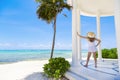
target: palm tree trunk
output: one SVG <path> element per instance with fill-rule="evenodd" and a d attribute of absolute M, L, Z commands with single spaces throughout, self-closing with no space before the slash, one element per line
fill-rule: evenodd
<path fill-rule="evenodd" d="M 53 56 L 55 43 L 56 33 L 56 16 L 54 19 L 54 32 L 52 45 L 51 55 L 50 58 L 54 57 Z"/>

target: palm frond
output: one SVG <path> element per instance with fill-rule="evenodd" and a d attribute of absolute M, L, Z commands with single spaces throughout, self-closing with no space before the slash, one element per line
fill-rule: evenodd
<path fill-rule="evenodd" d="M 40 3 L 38 8 L 37 11 L 38 18 L 44 20 L 48 23 L 52 22 L 57 15 L 57 14 L 61 13 L 64 8 L 68 9 L 69 11 L 71 9 L 71 5 L 70 7 L 67 3 L 66 4 L 64 0 L 35 0 Z M 66 15 L 65 14 L 65 16 L 66 16 Z"/>
<path fill-rule="evenodd" d="M 65 15 L 64 13 L 63 16 L 67 17 L 66 13 Z"/>

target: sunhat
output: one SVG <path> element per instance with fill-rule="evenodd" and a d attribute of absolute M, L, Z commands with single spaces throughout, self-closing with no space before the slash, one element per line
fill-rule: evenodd
<path fill-rule="evenodd" d="M 87 35 L 87 37 L 91 38 L 95 38 L 95 36 L 94 32 L 88 32 Z"/>

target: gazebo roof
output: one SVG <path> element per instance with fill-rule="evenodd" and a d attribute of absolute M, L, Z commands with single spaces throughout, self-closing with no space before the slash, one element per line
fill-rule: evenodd
<path fill-rule="evenodd" d="M 110 16 L 114 14 L 114 0 L 75 0 L 78 2 L 76 2 L 78 6 L 76 7 L 79 8 L 81 11 L 82 15 L 93 16 L 97 16 L 95 15 L 100 14 L 100 16 Z M 71 4 L 72 5 L 73 0 L 71 0 L 72 2 L 70 2 Z M 69 1 L 71 1 L 69 0 L 67 0 Z"/>

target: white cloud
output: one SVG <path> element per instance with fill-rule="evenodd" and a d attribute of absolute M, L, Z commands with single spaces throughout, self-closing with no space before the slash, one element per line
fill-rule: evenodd
<path fill-rule="evenodd" d="M 67 44 L 58 42 L 57 44 L 56 42 L 55 48 L 58 49 L 71 49 L 72 47 L 72 45 L 71 44 Z"/>
<path fill-rule="evenodd" d="M 0 43 L 0 47 L 11 47 L 12 45 L 13 44 L 7 43 Z"/>
<path fill-rule="evenodd" d="M 20 44 L 19 42 L 19 44 L 11 43 L 0 43 L 0 49 L 51 49 L 52 45 L 53 44 L 47 43 L 49 44 L 45 43 L 47 44 L 34 44 L 24 43 Z M 56 43 L 55 48 L 56 49 L 71 49 L 71 44 L 70 44 Z"/>

